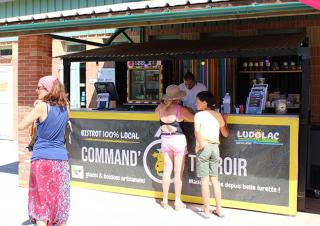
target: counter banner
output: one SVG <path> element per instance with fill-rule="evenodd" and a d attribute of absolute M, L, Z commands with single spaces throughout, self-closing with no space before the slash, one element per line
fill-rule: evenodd
<path fill-rule="evenodd" d="M 290 135 L 290 126 L 284 126 L 240 125 L 234 124 L 229 126 L 232 133 L 228 139 L 224 139 L 220 147 L 222 157 L 219 170 L 222 175 L 221 180 L 221 185 L 223 186 L 224 196 L 228 196 L 235 200 L 267 204 L 281 206 L 289 206 L 289 179 Z"/>
<path fill-rule="evenodd" d="M 163 157 L 161 149 L 159 122 L 155 121 L 147 121 L 87 119 L 72 118 L 73 131 L 71 137 L 71 144 L 67 142 L 70 158 L 72 181 L 119 187 L 119 192 L 127 193 L 120 188 L 138 189 L 142 195 L 147 191 L 162 191 L 161 181 L 163 169 Z M 272 125 L 261 125 L 229 124 L 230 135 L 227 139 L 221 138 L 220 153 L 219 177 L 222 189 L 223 199 L 240 202 L 287 207 L 289 206 L 289 192 L 290 126 Z M 201 202 L 200 178 L 196 178 L 196 156 L 194 152 L 193 123 L 186 123 L 184 128 L 189 144 L 189 152 L 186 157 L 182 195 L 189 198 L 189 202 Z M 170 188 L 170 192 L 174 193 L 173 183 Z"/>
<path fill-rule="evenodd" d="M 159 127 L 159 122 L 150 121 L 105 120 L 104 120 L 72 119 L 73 131 L 71 136 L 72 144 L 67 146 L 70 156 L 72 179 L 91 183 L 140 189 L 161 191 L 161 174 L 163 167 L 163 158 L 161 154 L 161 143 L 158 137 L 154 137 Z"/>
<path fill-rule="evenodd" d="M 221 143 L 219 147 L 220 151 L 219 179 L 221 183 L 223 198 L 224 199 L 274 205 L 289 206 L 289 168 L 290 126 L 284 126 L 256 125 L 228 124 L 230 134 L 228 138 L 220 138 Z M 196 177 L 195 168 L 195 160 L 196 156 L 194 152 L 190 151 L 186 160 L 186 167 L 183 190 L 183 194 L 201 196 L 200 185 L 200 180 Z M 184 130 L 187 135 L 189 144 L 191 144 L 188 150 L 194 150 L 193 134 L 193 125 L 190 123 L 184 126 Z"/>

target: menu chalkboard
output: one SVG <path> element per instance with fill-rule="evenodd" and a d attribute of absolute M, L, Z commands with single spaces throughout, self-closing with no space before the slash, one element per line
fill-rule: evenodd
<path fill-rule="evenodd" d="M 254 84 L 252 88 L 252 90 L 255 90 L 264 92 L 264 97 L 261 104 L 262 104 L 262 110 L 266 109 L 265 108 L 266 101 L 268 94 L 267 89 L 268 91 L 268 84 Z"/>
<path fill-rule="evenodd" d="M 266 84 L 254 84 L 251 90 L 247 99 L 246 108 L 246 114 L 262 114 L 262 110 L 264 110 L 266 101 L 268 85 Z"/>
<path fill-rule="evenodd" d="M 262 112 L 262 103 L 264 96 L 264 92 L 256 90 L 254 90 L 250 92 L 249 96 L 247 101 L 246 114 L 261 114 Z"/>

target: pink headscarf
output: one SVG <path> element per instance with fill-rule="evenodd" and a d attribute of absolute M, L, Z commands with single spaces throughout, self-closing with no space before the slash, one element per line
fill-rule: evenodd
<path fill-rule="evenodd" d="M 48 92 L 50 92 L 52 90 L 53 84 L 58 78 L 56 76 L 48 75 L 49 76 L 45 76 L 41 78 L 40 78 L 39 82 L 45 87 Z"/>

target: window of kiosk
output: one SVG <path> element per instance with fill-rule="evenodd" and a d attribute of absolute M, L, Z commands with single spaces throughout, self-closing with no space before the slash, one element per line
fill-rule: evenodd
<path fill-rule="evenodd" d="M 143 70 L 131 70 L 130 82 L 131 84 L 130 96 L 132 100 L 145 100 L 145 71 Z"/>
<path fill-rule="evenodd" d="M 145 78 L 146 76 L 146 100 L 158 100 L 159 98 L 159 70 L 148 70 L 144 73 L 146 73 Z"/>

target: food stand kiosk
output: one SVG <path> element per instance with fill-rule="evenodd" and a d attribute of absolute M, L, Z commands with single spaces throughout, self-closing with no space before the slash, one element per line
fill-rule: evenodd
<path fill-rule="evenodd" d="M 123 111 L 117 110 L 105 112 L 89 110 L 75 110 L 70 113 L 73 129 L 71 134 L 72 142 L 67 144 L 70 155 L 72 185 L 88 188 L 121 193 L 160 198 L 162 196 L 161 179 L 163 167 L 163 157 L 161 151 L 160 128 L 157 117 L 153 111 Z M 230 137 L 221 141 L 221 155 L 219 171 L 223 197 L 222 205 L 228 207 L 291 215 L 295 215 L 297 211 L 298 163 L 298 155 L 299 131 L 299 126 L 301 115 L 295 114 L 269 114 L 265 115 L 231 114 L 228 118 L 228 123 L 230 130 Z M 195 176 L 195 153 L 189 143 L 183 181 L 182 200 L 188 202 L 201 203 L 200 179 Z M 297 47 L 287 49 L 279 54 L 297 54 Z M 72 60 L 78 60 L 79 52 L 75 59 L 70 55 L 63 57 L 66 64 Z M 261 47 L 261 55 L 274 53 L 274 48 L 269 52 Z M 304 114 L 304 96 L 301 98 L 301 114 Z M 192 136 L 193 130 L 184 131 L 187 136 Z M 245 54 L 247 50 L 243 51 L 237 50 L 235 54 Z M 174 198 L 173 190 L 170 190 L 170 199 Z M 200 47 L 199 54 L 203 51 L 205 56 L 209 55 Z M 218 54 L 225 55 L 225 48 Z M 101 57 L 101 60 L 111 60 L 107 57 Z M 133 56 L 123 59 L 132 60 Z M 303 65 L 307 65 L 307 61 L 303 61 Z M 129 73 L 129 80 L 133 73 Z M 306 88 L 303 82 L 302 89 Z"/>

